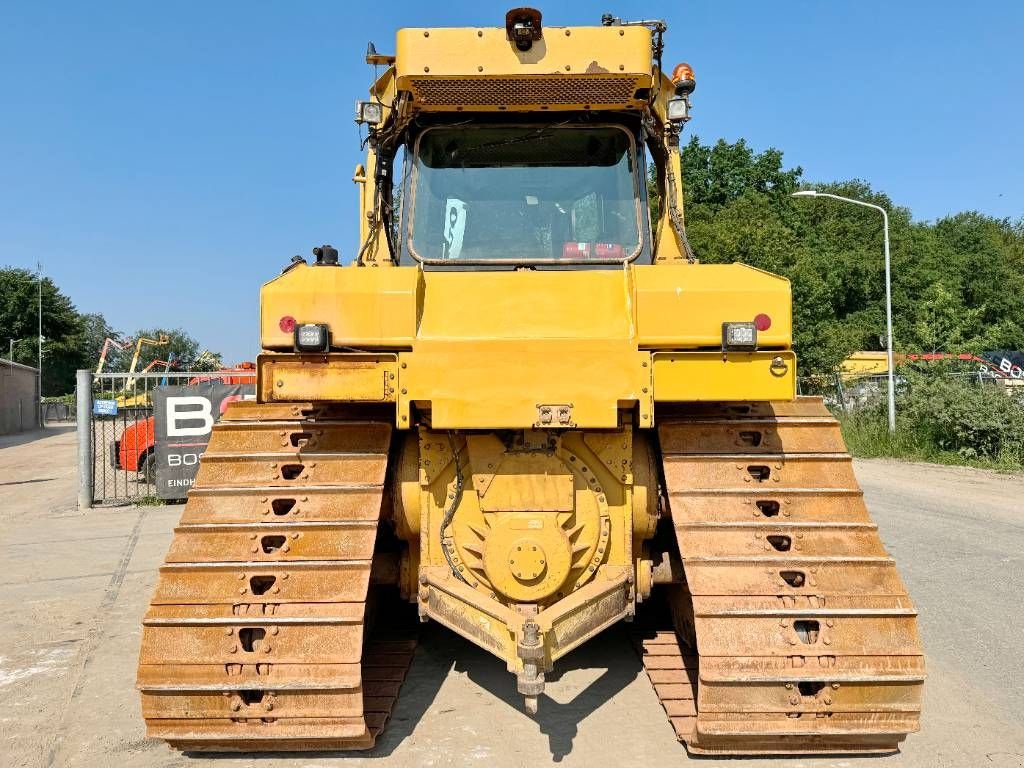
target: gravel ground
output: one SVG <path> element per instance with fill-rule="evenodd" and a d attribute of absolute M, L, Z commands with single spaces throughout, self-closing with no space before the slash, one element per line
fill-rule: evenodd
<path fill-rule="evenodd" d="M 75 435 L 71 427 L 0 439 L 0 622 L 0 762 L 5 766 L 265 766 L 455 766 L 479 764 L 494 768 L 557 763 L 564 766 L 675 765 L 688 762 L 649 685 L 623 629 L 609 631 L 569 656 L 553 675 L 536 720 L 522 713 L 512 678 L 495 659 L 441 628 L 428 624 L 390 727 L 374 751 L 367 754 L 200 758 L 183 756 L 145 738 L 134 682 L 139 624 L 181 507 L 96 509 L 82 514 L 75 507 Z M 929 668 L 922 733 L 910 736 L 901 755 L 871 758 L 699 761 L 726 766 L 912 766 L 1024 766 L 1024 657 L 1021 653 L 1024 544 L 1024 478 L 975 470 L 881 461 L 861 461 L 856 468 L 872 512 L 918 606 Z"/>

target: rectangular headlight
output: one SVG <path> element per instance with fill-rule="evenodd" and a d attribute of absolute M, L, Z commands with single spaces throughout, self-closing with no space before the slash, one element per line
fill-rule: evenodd
<path fill-rule="evenodd" d="M 383 121 L 383 106 L 380 102 L 366 101 L 357 101 L 355 111 L 356 116 L 354 120 L 358 123 L 367 123 L 371 125 L 377 125 Z"/>
<path fill-rule="evenodd" d="M 314 324 L 307 323 L 295 325 L 294 338 L 295 349 L 300 352 L 328 352 L 330 347 L 330 338 L 329 329 L 326 324 Z"/>
<path fill-rule="evenodd" d="M 725 350 L 755 350 L 757 345 L 757 329 L 754 322 L 724 322 L 722 328 L 722 345 Z"/>
<path fill-rule="evenodd" d="M 672 99 L 667 102 L 667 116 L 670 121 L 675 122 L 679 122 L 687 120 L 689 116 L 688 113 L 689 104 L 685 98 L 680 97 Z"/>

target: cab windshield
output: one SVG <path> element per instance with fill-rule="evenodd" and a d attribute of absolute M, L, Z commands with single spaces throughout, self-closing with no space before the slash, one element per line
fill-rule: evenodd
<path fill-rule="evenodd" d="M 640 213 L 637 166 L 632 135 L 617 126 L 457 126 L 424 130 L 417 142 L 413 164 L 410 208 L 407 225 L 409 251 L 417 260 L 436 263 L 464 262 L 621 262 L 635 257 L 640 252 Z"/>

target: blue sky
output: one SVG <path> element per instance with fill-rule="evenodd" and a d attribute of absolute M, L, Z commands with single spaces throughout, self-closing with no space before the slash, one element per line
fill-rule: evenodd
<path fill-rule="evenodd" d="M 367 40 L 390 53 L 398 26 L 499 26 L 510 3 L 332 2 L 29 3 L 4 1 L 0 15 L 0 265 L 33 266 L 37 260 L 83 312 L 102 312 L 115 327 L 128 333 L 142 326 L 181 326 L 231 361 L 253 358 L 257 350 L 258 288 L 296 254 L 328 241 L 350 257 L 356 248 L 355 192 L 350 173 L 360 158 L 351 105 L 369 86 L 372 71 L 362 62 Z M 551 25 L 596 23 L 607 10 L 625 18 L 662 17 L 669 23 L 665 64 L 688 60 L 699 80 L 690 130 L 706 140 L 746 138 L 757 150 L 775 146 L 811 180 L 865 179 L 925 220 L 968 209 L 1016 219 L 1024 215 L 1024 54 L 1024 2 L 917 2 L 751 2 L 704 0 L 665 3 L 602 1 L 541 6 Z"/>

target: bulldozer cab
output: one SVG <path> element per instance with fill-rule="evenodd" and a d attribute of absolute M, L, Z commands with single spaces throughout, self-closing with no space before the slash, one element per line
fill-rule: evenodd
<path fill-rule="evenodd" d="M 560 265 L 585 263 L 615 265 L 636 259 L 646 251 L 649 237 L 642 152 L 638 151 L 636 132 L 623 123 L 562 119 L 550 122 L 464 122 L 431 126 L 419 132 L 410 142 L 402 199 L 408 201 L 403 214 L 400 263 L 421 263 L 425 265 Z"/>

